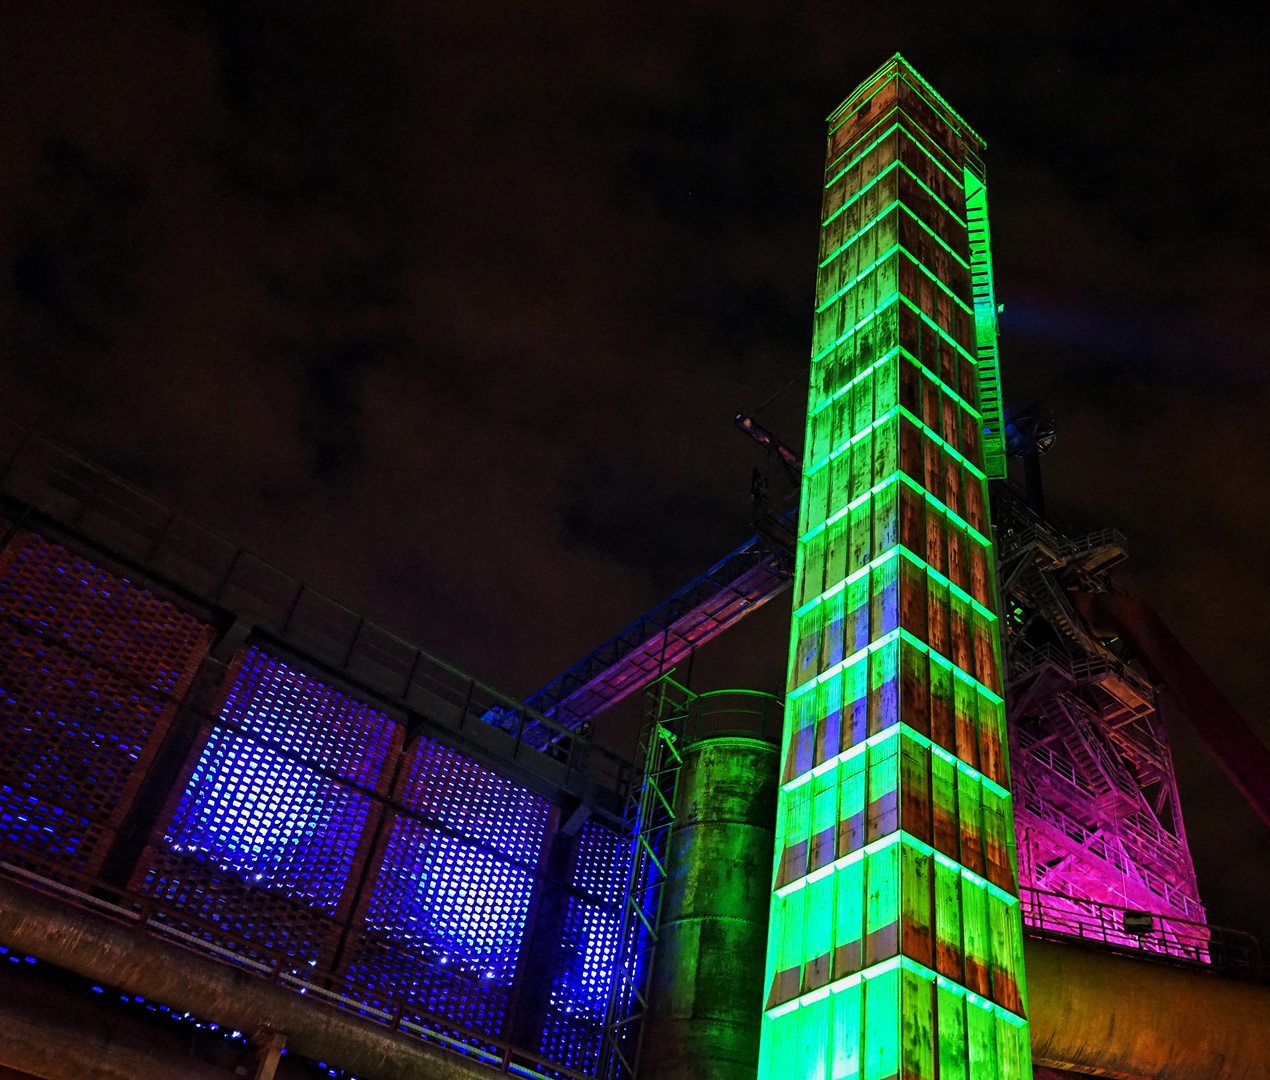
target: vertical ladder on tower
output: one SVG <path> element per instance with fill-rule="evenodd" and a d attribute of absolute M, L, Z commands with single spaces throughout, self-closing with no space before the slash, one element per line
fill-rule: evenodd
<path fill-rule="evenodd" d="M 986 189 L 981 161 L 969 154 L 964 172 L 966 215 L 970 253 L 971 282 L 976 332 L 979 403 L 982 424 L 981 442 L 986 475 L 1000 479 L 1006 476 L 1006 452 L 998 346 L 998 323 L 991 258 Z"/>

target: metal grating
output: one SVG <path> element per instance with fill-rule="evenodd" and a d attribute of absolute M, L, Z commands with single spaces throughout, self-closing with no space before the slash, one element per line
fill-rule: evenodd
<path fill-rule="evenodd" d="M 60 869 L 95 875 L 151 758 L 191 680 L 211 635 L 210 628 L 125 580 L 94 567 L 67 550 L 31 534 L 20 534 L 0 558 L 0 709 L 0 833 L 9 858 L 55 875 Z"/>
<path fill-rule="evenodd" d="M 400 786 L 399 798 L 403 805 L 489 846 L 508 858 L 534 865 L 538 860 L 549 810 L 546 800 L 437 742 L 422 737 L 418 742 L 409 768 Z"/>
<path fill-rule="evenodd" d="M 587 822 L 579 833 L 575 868 L 572 883 L 577 887 L 612 905 L 620 905 L 629 859 L 629 845 L 617 834 L 592 822 Z"/>
<path fill-rule="evenodd" d="M 195 743 L 183 762 L 168 759 L 145 780 L 157 820 L 128 886 L 112 893 L 156 933 L 174 935 L 276 981 L 339 1000 L 412 1033 L 506 1068 L 567 1075 L 575 1065 L 593 1073 L 600 1064 L 600 1028 L 616 957 L 627 843 L 592 819 L 570 843 L 573 854 L 548 888 L 568 894 L 555 921 L 536 929 L 554 811 L 547 799 L 439 743 L 420 737 L 403 753 L 404 724 L 253 646 L 243 648 L 216 686 L 208 681 L 180 715 Z M 23 538 L 0 564 L 5 635 L 0 642 L 0 680 L 6 722 L 0 740 L 4 826 L 2 857 L 13 872 L 61 877 L 81 894 L 103 888 L 96 875 L 114 829 L 122 821 L 212 639 L 210 627 L 38 537 Z M 512 1049 L 513 1011 L 551 1014 L 541 1048 Z M 564 940 L 549 958 L 531 959 L 535 931 Z M 548 1003 L 514 993 L 520 985 L 550 987 Z"/>
<path fill-rule="evenodd" d="M 197 857 L 240 876 L 244 881 L 279 891 L 334 915 L 371 807 L 371 800 L 263 746 L 220 729 L 211 735 L 163 839 L 173 853 Z"/>
<path fill-rule="evenodd" d="M 192 936 L 219 949 L 269 963 L 279 956 L 288 957 L 287 971 L 301 974 L 318 965 L 333 934 L 334 926 L 321 910 L 260 883 L 253 883 L 209 860 L 167 851 L 156 856 L 136 889 L 166 907 L 157 919 L 164 927 Z"/>
<path fill-rule="evenodd" d="M 178 697 L 185 691 L 210 636 L 210 630 L 193 617 L 125 580 L 98 568 L 64 548 L 32 534 L 26 534 L 0 558 L 0 608 L 7 617 L 159 693 Z"/>
<path fill-rule="evenodd" d="M 532 875 L 523 869 L 407 818 L 395 822 L 366 921 L 368 929 L 419 950 L 421 959 L 456 970 L 481 983 L 509 981 L 513 975 L 526 920 L 533 883 Z"/>
<path fill-rule="evenodd" d="M 394 823 L 365 922 L 366 931 L 390 942 L 393 948 L 362 934 L 350 962 L 350 972 L 369 985 L 399 994 L 405 990 L 416 1007 L 488 1036 L 497 1036 L 503 1028 L 509 990 L 525 928 L 534 878 L 524 870 L 409 819 L 400 818 Z"/>
<path fill-rule="evenodd" d="M 630 855 L 630 841 L 588 821 L 578 836 L 571 885 L 596 897 L 602 904 L 576 895 L 570 898 L 562 935 L 562 945 L 541 1044 L 542 1055 L 567 1067 L 593 1075 L 601 1065 L 602 1027 L 620 950 L 621 901 Z"/>
<path fill-rule="evenodd" d="M 338 773 L 343 779 L 362 786 L 377 787 L 394 739 L 394 724 L 387 716 L 251 647 L 244 654 L 235 681 L 220 712 L 220 720 L 262 740 L 281 751 L 295 754 L 318 767 Z"/>
<path fill-rule="evenodd" d="M 339 779 L 373 788 L 378 783 L 396 739 L 396 727 L 387 717 L 255 649 L 245 649 L 218 717 L 219 726 L 209 733 L 178 803 L 136 887 L 248 941 L 285 949 L 311 965 L 317 962 L 329 933 L 324 917 L 338 914 L 373 807 L 372 798 Z"/>
<path fill-rule="evenodd" d="M 455 1034 L 474 1032 L 496 1037 L 505 1029 L 510 992 L 525 936 L 550 807 L 547 801 L 433 740 L 419 738 L 399 786 L 398 803 L 421 818 L 399 814 L 392 823 L 367 907 L 363 928 L 354 935 L 348 959 L 349 975 L 387 997 L 406 994 L 420 1013 L 452 1020 Z"/>

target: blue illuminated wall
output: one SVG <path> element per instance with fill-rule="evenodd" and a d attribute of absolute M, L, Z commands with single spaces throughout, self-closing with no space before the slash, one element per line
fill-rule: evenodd
<path fill-rule="evenodd" d="M 509 982 L 517 961 L 549 813 L 547 801 L 431 740 L 420 738 L 399 791 L 401 805 L 422 815 L 423 820 L 397 816 L 366 916 L 367 927 L 436 952 L 439 963 L 460 968 L 482 981 Z"/>
<path fill-rule="evenodd" d="M 349 980 L 344 991 L 371 1006 L 400 1011 L 401 1021 L 496 1058 L 519 1016 L 533 1015 L 536 1043 L 523 1048 L 561 1066 L 593 1072 L 599 1063 L 600 1031 L 615 963 L 628 846 L 614 833 L 590 821 L 575 838 L 557 835 L 561 815 L 547 800 L 425 735 L 407 739 L 404 722 L 253 646 L 240 649 L 211 698 L 181 715 L 196 740 L 186 760 L 170 763 L 169 793 L 128 884 L 158 901 L 155 918 L 231 951 L 271 961 L 282 954 L 291 973 L 334 972 Z M 212 642 L 212 629 L 164 600 L 36 536 L 26 535 L 0 555 L 0 857 L 85 882 L 96 873 Z M 545 888 L 566 899 L 545 926 L 538 923 Z M 562 842 L 570 852 L 567 871 L 545 869 Z M 541 1000 L 524 1001 L 524 986 Z"/>
<path fill-rule="evenodd" d="M 239 658 L 215 727 L 210 728 L 180 799 L 137 885 L 165 901 L 224 928 L 231 935 L 222 944 L 238 948 L 237 937 L 270 948 L 283 948 L 298 961 L 316 966 L 331 943 L 330 917 L 339 915 L 374 804 L 372 797 L 399 736 L 390 718 L 252 648 Z"/>
<path fill-rule="evenodd" d="M 628 844 L 614 833 L 588 822 L 578 837 L 571 883 L 582 895 L 570 896 L 562 938 L 559 966 L 552 989 L 547 1022 L 543 1033 L 541 1051 L 547 1056 L 574 1069 L 590 1072 L 598 1066 L 600 1049 L 599 1026 L 603 1021 L 618 958 L 621 905 L 630 855 Z"/>
<path fill-rule="evenodd" d="M 133 795 L 193 677 L 212 634 L 209 628 L 172 605 L 36 535 L 20 532 L 0 555 L 0 833 L 7 858 L 56 877 L 67 871 L 96 875 Z"/>
<path fill-rule="evenodd" d="M 399 805 L 420 816 L 395 816 L 363 920 L 366 933 L 358 936 L 349 962 L 363 980 L 394 994 L 408 988 L 421 1012 L 445 1015 L 463 1027 L 495 1037 L 503 1029 L 516 968 L 523 947 L 550 810 L 547 801 L 440 744 L 421 737 L 415 744 L 398 790 Z M 383 942 L 406 948 L 419 962 L 410 962 Z"/>
<path fill-rule="evenodd" d="M 334 916 L 372 806 L 372 799 L 339 780 L 375 789 L 395 742 L 395 727 L 387 717 L 251 648 L 243 656 L 219 716 L 224 726 L 213 729 L 163 838 L 172 851 L 212 862 L 254 883 L 277 888 Z"/>
<path fill-rule="evenodd" d="M 422 736 L 402 750 L 400 728 L 389 717 L 255 649 L 246 650 L 145 874 L 142 887 L 226 931 L 222 945 L 252 953 L 242 940 L 290 952 L 297 964 L 339 968 L 369 1005 L 385 1008 L 409 1000 L 402 1017 L 487 1049 L 506 1029 L 516 975 L 533 932 L 532 917 L 551 811 L 548 801 L 441 744 Z M 593 1069 L 617 946 L 618 906 L 627 849 L 616 834 L 590 823 L 580 833 L 569 884 L 574 887 L 552 983 L 551 1022 L 539 1050 L 564 1065 Z"/>

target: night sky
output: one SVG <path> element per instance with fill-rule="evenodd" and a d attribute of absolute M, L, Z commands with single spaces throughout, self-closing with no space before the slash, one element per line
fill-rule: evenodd
<path fill-rule="evenodd" d="M 511 692 L 528 693 L 748 537 L 749 471 L 763 459 L 731 421 L 795 380 L 761 419 L 798 446 L 811 321 L 825 115 L 891 52 L 902 52 L 986 139 L 1006 400 L 1042 400 L 1055 413 L 1060 440 L 1044 464 L 1051 512 L 1072 531 L 1115 525 L 1131 540 L 1121 582 L 1155 604 L 1265 740 L 1269 740 L 1270 488 L 1270 136 L 1262 35 L 1209 4 L 833 4 L 659 3 L 122 3 L 50 2 L 0 6 L 0 409 L 174 502 L 187 513 Z M 1270 837 L 1179 721 L 1171 725 L 1191 844 L 1212 921 L 1270 935 Z M 784 679 L 788 596 L 697 657 L 692 685 L 779 689 Z"/>

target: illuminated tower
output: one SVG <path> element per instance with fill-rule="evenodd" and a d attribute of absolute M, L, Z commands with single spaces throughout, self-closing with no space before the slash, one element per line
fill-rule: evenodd
<path fill-rule="evenodd" d="M 897 54 L 830 115 L 778 828 L 765 992 L 761 1079 L 1031 1078 L 1022 949 L 986 476 L 1004 471 L 981 140 Z"/>

